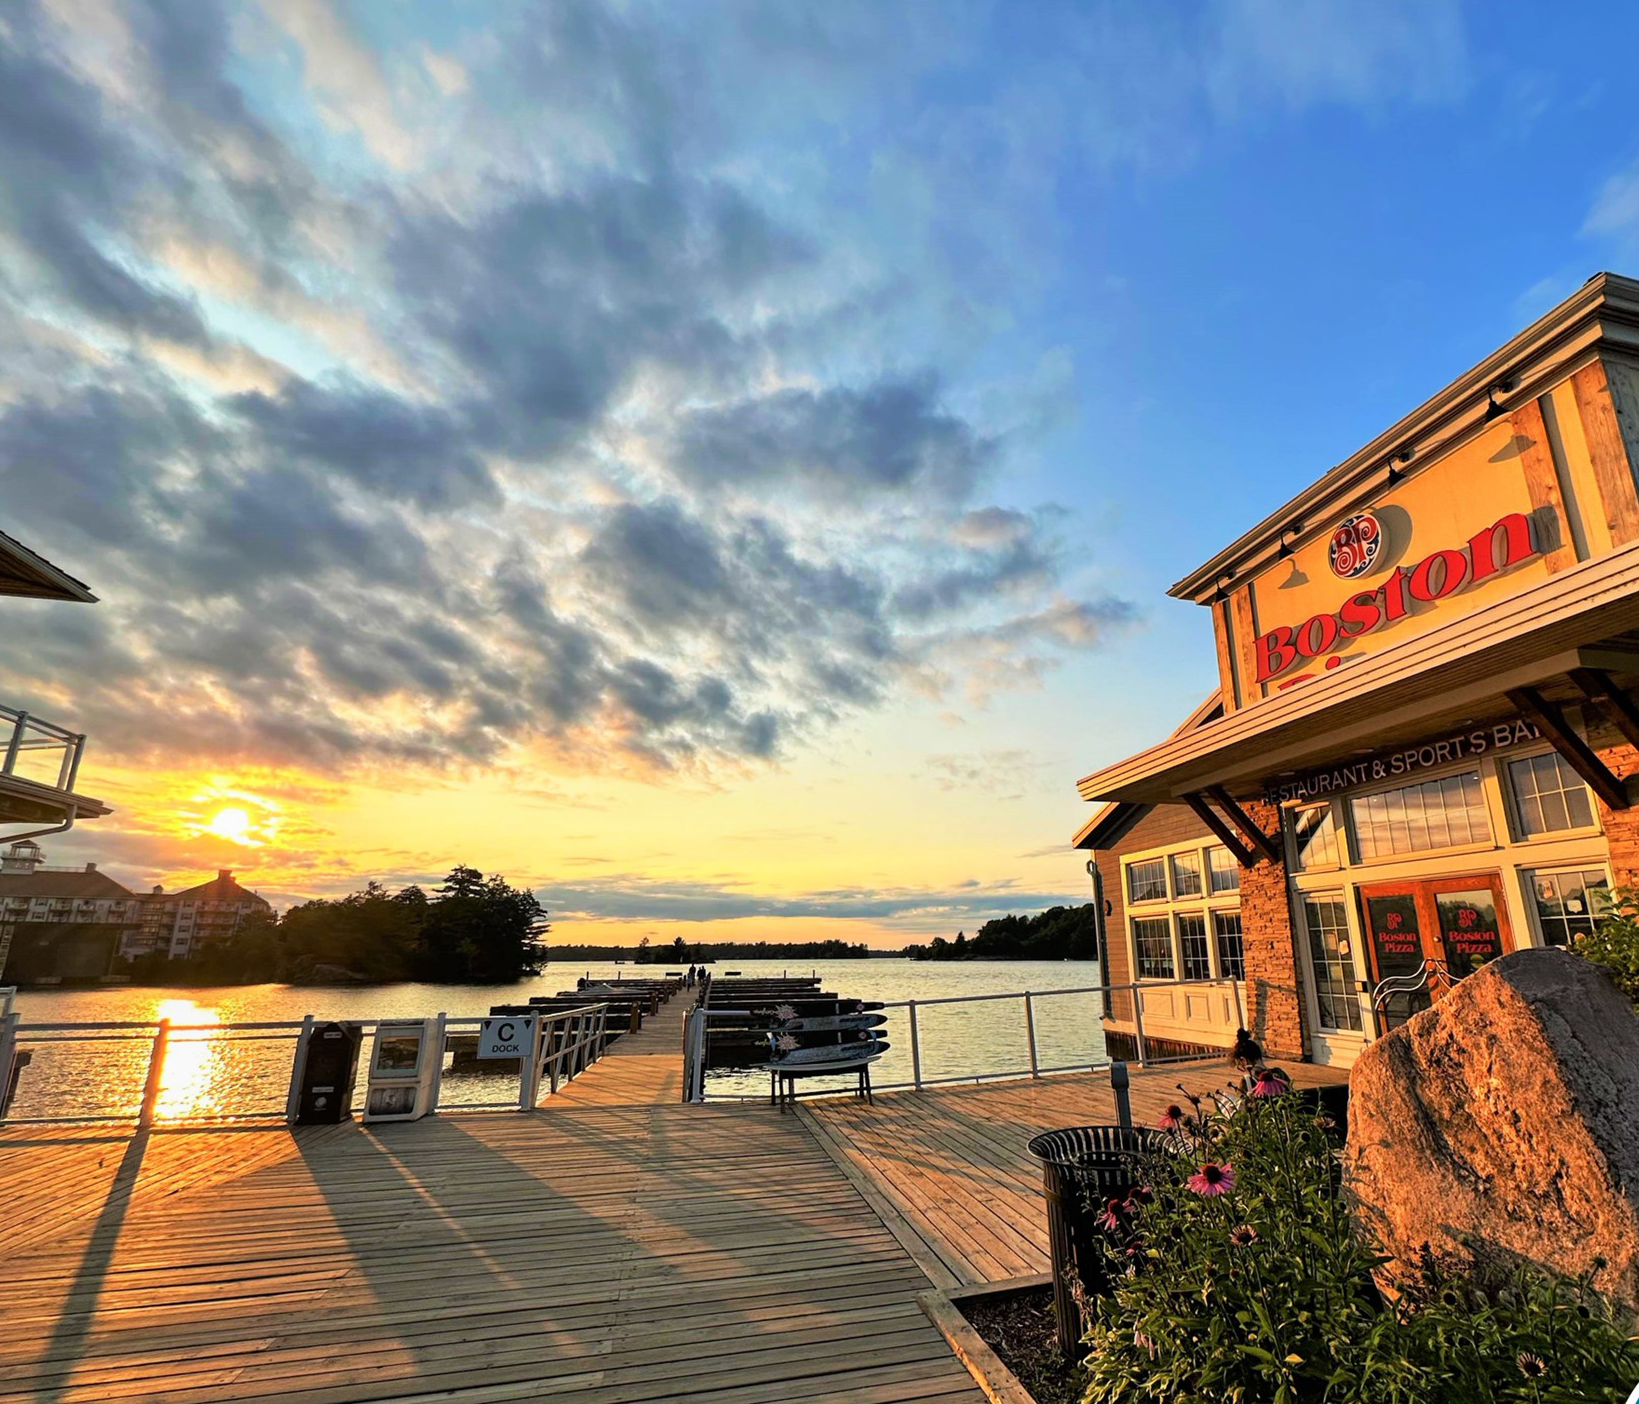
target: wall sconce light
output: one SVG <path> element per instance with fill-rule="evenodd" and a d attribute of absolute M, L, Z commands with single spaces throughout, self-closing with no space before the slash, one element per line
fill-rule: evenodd
<path fill-rule="evenodd" d="M 1291 557 L 1293 553 L 1293 547 L 1288 538 L 1295 538 L 1301 534 L 1304 525 L 1300 522 L 1292 522 L 1282 533 L 1277 558 L 1284 559 Z"/>
<path fill-rule="evenodd" d="M 1400 449 L 1394 456 L 1387 466 L 1386 482 L 1388 486 L 1392 486 L 1405 478 L 1404 467 L 1412 461 L 1414 455 L 1412 448 L 1408 445 Z"/>
<path fill-rule="evenodd" d="M 1504 379 L 1488 387 L 1487 392 L 1487 407 L 1481 422 L 1489 424 L 1507 413 L 1498 402 L 1498 397 L 1510 394 L 1516 387 L 1516 382 L 1512 379 Z"/>

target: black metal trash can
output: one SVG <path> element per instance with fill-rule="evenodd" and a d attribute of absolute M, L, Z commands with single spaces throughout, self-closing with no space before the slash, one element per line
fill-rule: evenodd
<path fill-rule="evenodd" d="M 1067 1361 L 1076 1357 L 1083 1326 L 1071 1284 L 1073 1275 L 1091 1295 L 1109 1286 L 1103 1232 L 1097 1224 L 1108 1199 L 1125 1197 L 1138 1182 L 1143 1158 L 1162 1149 L 1163 1137 L 1153 1130 L 1112 1125 L 1096 1125 L 1043 1132 L 1028 1142 L 1029 1152 L 1041 1162 L 1050 1236 L 1056 1324 L 1060 1345 Z"/>

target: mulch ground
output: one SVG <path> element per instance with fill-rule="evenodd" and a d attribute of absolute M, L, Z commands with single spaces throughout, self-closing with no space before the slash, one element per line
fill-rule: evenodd
<path fill-rule="evenodd" d="M 963 1314 L 1039 1404 L 1078 1404 L 1086 1385 L 1084 1371 L 1066 1366 L 1056 1340 L 1052 1290 L 1046 1286 L 986 1299 L 974 1299 L 961 1304 Z"/>

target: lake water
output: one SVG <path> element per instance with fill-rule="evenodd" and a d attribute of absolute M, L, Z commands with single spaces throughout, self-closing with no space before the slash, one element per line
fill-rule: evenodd
<path fill-rule="evenodd" d="M 1099 1064 L 1104 1058 L 1098 994 L 1052 994 L 1099 985 L 1097 962 L 913 962 L 899 958 L 810 962 L 719 961 L 714 974 L 819 976 L 826 991 L 892 1005 L 915 998 L 922 1074 L 925 1081 L 1029 1071 L 1029 1044 L 1022 998 L 922 1007 L 920 1001 L 1031 992 L 1038 1064 L 1042 1069 Z M 654 977 L 667 966 L 555 963 L 538 979 L 501 986 L 411 984 L 322 988 L 279 985 L 191 988 L 119 986 L 21 993 L 16 1005 L 24 1025 L 123 1022 L 193 1024 L 298 1021 L 309 1014 L 322 1021 L 486 1014 L 490 1006 L 573 989 L 577 978 Z M 283 1109 L 293 1046 L 291 1034 L 224 1039 L 204 1034 L 176 1034 L 166 1061 L 159 1115 L 169 1118 L 279 1113 Z M 24 1070 L 13 1117 L 99 1114 L 132 1117 L 141 1099 L 151 1036 L 49 1044 L 25 1034 L 21 1043 L 36 1050 L 33 1064 Z M 501 1063 L 494 1074 L 447 1078 L 440 1105 L 479 1105 L 516 1096 L 516 1074 Z M 884 1033 L 892 1046 L 872 1072 L 878 1087 L 912 1080 L 907 1010 L 889 1007 Z M 766 1077 L 719 1070 L 707 1082 L 710 1096 L 766 1095 Z"/>

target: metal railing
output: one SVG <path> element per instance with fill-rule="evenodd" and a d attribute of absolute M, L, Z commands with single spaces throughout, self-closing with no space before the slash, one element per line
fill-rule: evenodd
<path fill-rule="evenodd" d="M 1145 1066 L 1197 1060 L 1212 1054 L 1197 1052 L 1162 1053 L 1154 1045 L 1201 1042 L 1205 1029 L 1171 1021 L 1145 1029 L 1145 1002 L 1166 991 L 1190 991 L 1221 996 L 1227 1017 L 1218 1024 L 1226 1053 L 1245 1018 L 1240 980 L 1216 979 L 1159 981 L 897 1001 L 882 1004 L 874 1010 L 888 1016 L 888 1026 L 877 1031 L 893 1042 L 903 1032 L 909 1068 L 901 1058 L 881 1066 L 895 1068 L 900 1075 L 886 1081 L 874 1080 L 875 1091 L 918 1090 L 927 1087 L 1102 1070 L 1118 1060 Z M 1010 1048 L 996 1047 L 995 1029 L 980 1031 L 971 1018 L 966 1029 L 947 1030 L 963 1052 L 987 1040 L 986 1057 L 1001 1065 L 950 1072 L 951 1052 L 939 1049 L 930 1057 L 927 1016 L 930 1010 L 987 1005 L 1005 1008 L 1008 1001 L 1019 1006 L 1017 1037 Z M 709 1043 L 714 1034 L 758 1037 L 780 1031 L 777 1023 L 747 1025 L 743 1020 L 757 1018 L 757 1010 L 698 1008 L 690 1011 L 685 1022 L 683 1101 L 705 1102 Z M 1097 1014 L 1079 1020 L 1069 1035 L 1041 1028 L 1043 1011 L 1052 1011 L 1055 1001 L 1098 997 Z M 1105 1019 L 1124 1026 L 1114 1032 L 1132 1040 L 1132 1058 L 1112 1059 L 1105 1046 Z M 748 1090 L 729 1096 L 744 1099 L 755 1095 Z M 725 1026 L 714 1030 L 711 1021 L 719 1020 Z"/>
<path fill-rule="evenodd" d="M 303 1048 L 320 1020 L 217 1023 L 132 1022 L 22 1023 L 17 1011 L 0 1013 L 0 1125 L 205 1123 L 294 1119 Z M 540 1101 L 543 1082 L 549 1096 L 598 1061 L 608 1045 L 607 1004 L 596 1004 L 534 1016 L 533 1056 L 452 1072 L 442 1070 L 456 1043 L 473 1042 L 492 1016 L 435 1016 L 441 1058 L 432 1076 L 430 1112 L 532 1110 Z M 362 1106 L 372 1039 L 379 1025 L 407 1023 L 400 1017 L 344 1020 L 362 1036 L 355 1107 Z M 67 1066 L 77 1053 L 85 1067 Z"/>
<path fill-rule="evenodd" d="M 71 793 L 76 779 L 86 736 L 54 725 L 25 711 L 0 706 L 0 775 L 19 777 L 64 793 Z M 61 751 L 56 762 L 54 780 L 41 778 L 40 767 L 30 766 L 31 774 L 19 774 L 19 762 L 36 754 Z M 49 774 L 51 769 L 48 764 L 43 773 Z"/>

